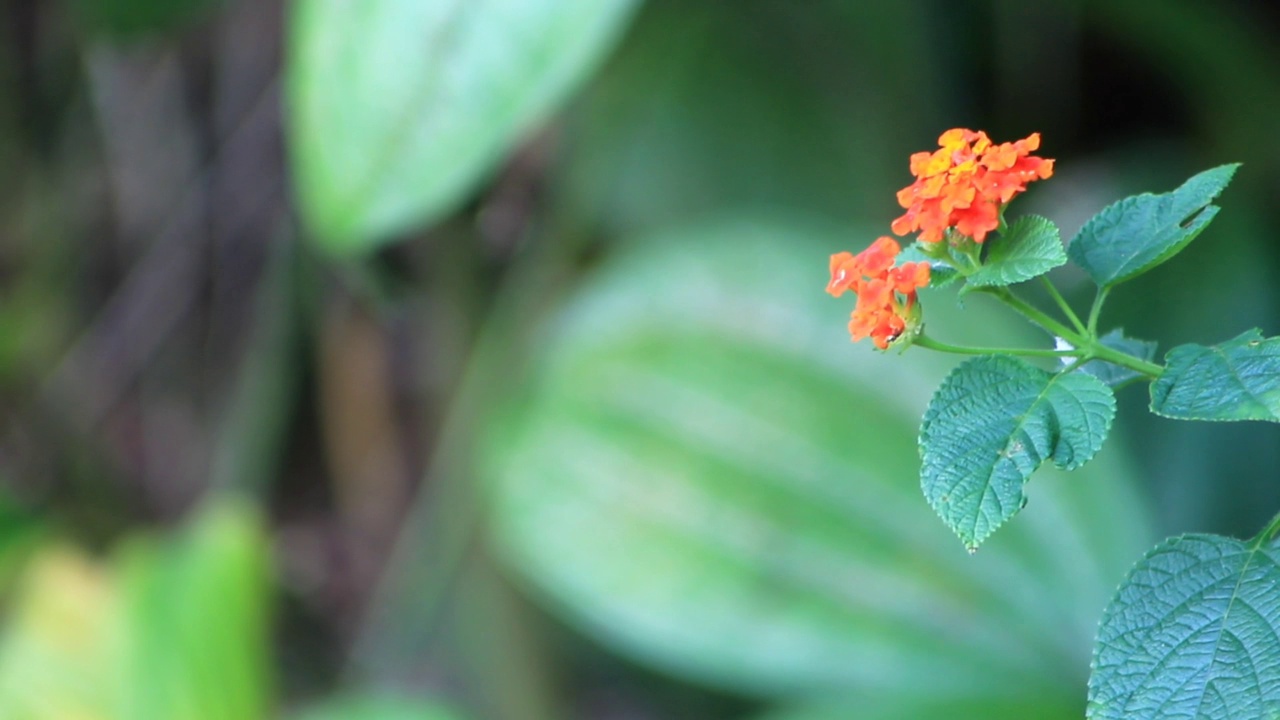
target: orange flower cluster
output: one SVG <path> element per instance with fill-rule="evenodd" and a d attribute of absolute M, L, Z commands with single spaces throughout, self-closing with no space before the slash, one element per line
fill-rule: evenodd
<path fill-rule="evenodd" d="M 892 222 L 892 230 L 900 237 L 917 230 L 921 232 L 919 239 L 925 242 L 940 242 L 949 227 L 981 244 L 987 233 L 998 228 L 1000 207 L 1025 190 L 1028 182 L 1051 177 L 1054 161 L 1029 154 L 1039 148 L 1040 136 L 1036 133 L 1013 143 L 993 144 L 984 132 L 952 128 L 939 137 L 940 150 L 912 154 L 909 167 L 917 181 L 897 193 L 898 202 L 907 212 Z"/>
<path fill-rule="evenodd" d="M 848 327 L 854 342 L 870 336 L 878 348 L 884 349 L 906 329 L 908 317 L 916 301 L 916 291 L 929 283 L 930 265 L 924 262 L 909 262 L 895 268 L 894 263 L 901 248 L 893 238 L 885 236 L 878 239 L 870 246 L 856 256 L 848 252 L 835 253 L 830 259 L 830 280 L 826 291 L 837 298 L 847 290 L 857 293 L 857 302 Z"/>

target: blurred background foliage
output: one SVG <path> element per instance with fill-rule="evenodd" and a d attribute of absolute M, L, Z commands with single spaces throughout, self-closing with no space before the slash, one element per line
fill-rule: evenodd
<path fill-rule="evenodd" d="M 1215 226 L 1176 261 L 1120 289 L 1103 323 L 1163 344 L 1225 340 L 1249 325 L 1280 333 L 1277 264 L 1280 79 L 1280 9 L 1268 2 L 1152 1 L 552 0 L 8 0 L 0 11 L 0 569 L 0 716 L 24 719 L 269 718 L 384 720 L 722 718 L 1080 718 L 1093 631 L 1106 599 L 1129 565 L 1160 536 L 1195 530 L 1249 536 L 1280 506 L 1276 430 L 1258 425 L 1193 426 L 1149 417 L 1141 389 L 1123 391 L 1117 440 L 1082 472 L 1036 476 L 1026 512 L 970 558 L 919 497 L 914 434 L 929 393 L 954 362 L 919 351 L 887 356 L 847 343 L 846 307 L 824 295 L 826 255 L 887 234 L 911 152 L 929 148 L 942 129 L 967 125 L 1009 140 L 1040 130 L 1057 175 L 1019 203 L 1073 230 L 1119 195 L 1171 189 L 1197 169 L 1243 160 Z M 1030 328 L 975 299 L 960 307 L 944 292 L 925 297 L 929 321 L 944 338 L 1034 342 Z M 1085 277 L 1064 269 L 1055 278 L 1080 305 L 1089 300 Z"/>

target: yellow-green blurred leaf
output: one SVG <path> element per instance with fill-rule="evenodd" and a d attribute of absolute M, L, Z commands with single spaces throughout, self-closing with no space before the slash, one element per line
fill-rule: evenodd
<path fill-rule="evenodd" d="M 270 717 L 273 700 L 267 626 L 268 577 L 265 539 L 255 516 L 238 507 L 224 506 L 209 510 L 181 535 L 167 540 L 140 537 L 129 540 L 110 563 L 101 563 L 67 547 L 50 547 L 32 560 L 0 642 L 0 717 L 27 720 L 101 719 L 106 720 L 253 720 Z"/>

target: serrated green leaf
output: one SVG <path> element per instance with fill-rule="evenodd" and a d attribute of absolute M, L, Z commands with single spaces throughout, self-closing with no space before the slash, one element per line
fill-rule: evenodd
<path fill-rule="evenodd" d="M 1145 193 L 1123 199 L 1105 208 L 1087 222 L 1069 245 L 1067 253 L 1071 260 L 1083 268 L 1100 287 L 1111 286 L 1139 275 L 1161 264 L 1179 252 L 1199 234 L 1217 214 L 1219 208 L 1211 203 L 1229 183 L 1240 164 L 1235 163 L 1219 166 L 1195 175 L 1174 191 L 1162 194 Z"/>
<path fill-rule="evenodd" d="M 972 288 L 990 286 L 1004 286 L 1032 279 L 1066 263 L 1067 257 L 1061 241 L 1058 229 L 1049 219 L 1029 214 L 1020 218 L 1009 226 L 1007 230 L 988 241 L 989 247 L 981 268 L 968 277 L 962 293 Z"/>
<path fill-rule="evenodd" d="M 1151 411 L 1173 419 L 1217 421 L 1261 420 L 1280 423 L 1280 338 L 1264 339 L 1259 329 L 1253 329 L 1216 346 L 1188 344 L 1173 348 L 1166 356 L 1166 369 L 1151 387 Z"/>
<path fill-rule="evenodd" d="M 1280 717 L 1280 573 L 1280 548 L 1260 539 L 1247 544 L 1231 538 L 1212 535 L 1188 535 L 1167 541 L 1148 553 L 1130 572 L 1104 613 L 1098 634 L 1089 686 L 1088 719 L 1093 720 L 1217 720 Z"/>
<path fill-rule="evenodd" d="M 1065 482 L 1044 482 L 1024 517 L 973 558 L 965 558 L 909 481 L 918 471 L 915 431 L 930 394 L 954 363 L 939 353 L 880 354 L 850 343 L 845 324 L 851 304 L 823 294 L 814 264 L 848 243 L 849 229 L 765 216 L 693 225 L 621 244 L 557 315 L 519 396 L 505 397 L 475 456 L 493 504 L 488 513 L 495 548 L 516 577 L 554 613 L 619 654 L 668 673 L 755 696 L 848 695 L 893 703 L 981 698 L 994 704 L 1029 697 L 1079 697 L 1099 610 L 1132 560 L 1154 541 L 1129 519 L 1146 515 L 1115 455 L 1099 458 Z M 1001 345 L 1031 342 L 1033 330 L 1016 318 L 981 314 L 996 302 L 980 295 L 966 313 L 945 302 L 927 308 L 928 318 L 977 341 Z"/>
<path fill-rule="evenodd" d="M 520 138 L 542 119 L 590 72 L 614 41 L 637 3 L 633 0 L 459 0 L 444 3 L 412 0 L 363 0 L 359 2 L 301 0 L 292 4 L 286 76 L 292 158 L 300 208 L 308 230 L 331 252 L 362 252 L 450 211 Z"/>
<path fill-rule="evenodd" d="M 1147 361 L 1154 359 L 1158 343 L 1154 341 L 1141 340 L 1125 336 L 1122 328 L 1115 328 L 1099 338 L 1099 342 L 1104 346 Z M 1143 376 L 1131 369 L 1102 360 L 1094 359 L 1080 367 L 1080 371 L 1093 375 L 1113 388 Z"/>
<path fill-rule="evenodd" d="M 1058 376 L 1010 356 L 984 356 L 968 360 L 953 371 L 938 390 L 926 411 L 920 433 L 921 485 L 928 502 L 969 549 L 976 549 L 991 533 L 1020 510 L 1025 502 L 1023 487 L 1029 476 L 1047 460 L 1066 471 L 1083 465 L 1102 447 L 1115 412 L 1115 400 L 1109 388 L 1094 376 L 1075 373 Z"/>

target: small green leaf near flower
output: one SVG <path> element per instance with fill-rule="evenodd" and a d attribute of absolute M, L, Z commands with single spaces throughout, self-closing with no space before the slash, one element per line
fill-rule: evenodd
<path fill-rule="evenodd" d="M 973 288 L 988 286 L 1005 286 L 1032 279 L 1066 263 L 1067 259 L 1057 227 L 1048 219 L 1033 215 L 1026 215 L 1013 222 L 1006 231 L 988 241 L 987 255 L 981 267 L 968 277 L 963 292 Z"/>

